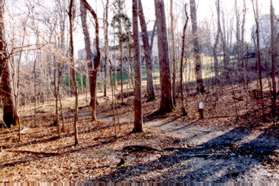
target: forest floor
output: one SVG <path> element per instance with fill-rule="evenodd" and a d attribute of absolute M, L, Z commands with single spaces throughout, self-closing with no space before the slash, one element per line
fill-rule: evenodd
<path fill-rule="evenodd" d="M 53 112 L 53 104 L 39 107 L 35 125 L 33 121 L 33 116 L 23 111 L 21 117 L 23 128 L 21 132 L 21 142 L 18 141 L 19 130 L 15 128 L 11 129 L 0 129 L 0 178 L 1 182 L 36 181 L 77 181 L 85 183 L 93 181 L 118 181 L 191 182 L 229 182 L 233 181 L 246 182 L 265 182 L 279 181 L 279 131 L 278 122 L 271 118 L 267 87 L 265 94 L 266 98 L 260 102 L 255 100 L 245 91 L 241 85 L 228 86 L 222 87 L 212 87 L 209 93 L 204 96 L 199 96 L 189 92 L 186 99 L 188 116 L 181 116 L 178 101 L 177 110 L 172 113 L 159 117 L 152 114 L 158 107 L 159 99 L 152 102 L 144 102 L 144 134 L 131 134 L 133 117 L 133 98 L 129 93 L 125 98 L 125 105 L 118 104 L 114 110 L 111 106 L 111 101 L 107 98 L 100 97 L 98 108 L 98 122 L 92 123 L 90 119 L 90 108 L 81 105 L 78 124 L 79 138 L 79 145 L 74 147 L 72 115 L 71 106 L 65 108 L 65 129 L 58 138 L 57 127 L 52 126 L 54 117 Z M 196 107 L 197 103 L 202 100 L 206 103 L 205 119 L 200 120 Z M 66 105 L 73 98 L 68 98 Z M 82 101 L 86 106 L 86 101 Z"/>

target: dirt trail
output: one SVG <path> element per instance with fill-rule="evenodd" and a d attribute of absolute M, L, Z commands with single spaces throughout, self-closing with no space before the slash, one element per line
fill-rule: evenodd
<path fill-rule="evenodd" d="M 161 156 L 159 159 L 142 165 L 132 166 L 117 170 L 109 176 L 118 181 L 130 180 L 134 181 L 153 180 L 169 181 L 212 182 L 228 182 L 232 181 L 247 182 L 264 182 L 279 181 L 279 170 L 273 167 L 279 166 L 273 160 L 273 158 L 278 159 L 279 153 L 279 141 L 260 132 L 256 133 L 239 127 L 223 130 L 211 127 L 202 127 L 198 125 L 199 121 L 188 123 L 183 121 L 179 118 L 172 118 L 158 119 L 150 121 L 144 123 L 146 127 L 151 127 L 158 128 L 165 134 L 178 138 L 178 144 L 179 148 L 170 149 L 171 154 Z M 128 115 L 119 117 L 121 122 L 131 121 L 131 116 Z M 112 118 L 102 118 L 108 121 Z M 133 175 L 129 174 L 133 171 Z"/>

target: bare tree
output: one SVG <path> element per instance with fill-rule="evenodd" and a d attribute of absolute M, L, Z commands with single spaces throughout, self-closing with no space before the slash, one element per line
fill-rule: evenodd
<path fill-rule="evenodd" d="M 93 95 L 91 98 L 92 117 L 92 120 L 95 121 L 97 120 L 96 111 L 96 103 L 97 97 L 96 93 L 97 85 L 97 76 L 98 70 L 100 66 L 101 60 L 101 56 L 99 42 L 99 23 L 98 18 L 96 13 L 86 0 L 81 0 L 81 1 L 86 9 L 87 10 L 89 11 L 93 18 L 95 23 L 95 44 L 96 54 L 94 57 L 94 65 L 91 71 L 90 72 L 90 76 L 92 76 L 92 80 L 90 88 L 91 94 Z"/>
<path fill-rule="evenodd" d="M 246 61 L 248 61 L 242 57 L 246 54 L 247 50 L 246 46 L 245 45 L 245 35 L 246 19 L 247 9 L 246 0 L 243 0 L 243 10 L 242 15 L 241 32 L 241 53 L 243 73 L 244 84 L 246 89 L 248 88 L 248 80 L 247 69 L 247 65 Z"/>
<path fill-rule="evenodd" d="M 104 14 L 104 33 L 105 45 L 104 62 L 104 95 L 106 98 L 107 94 L 107 74 L 108 68 L 107 70 L 108 57 L 109 41 L 108 34 L 109 28 L 109 24 L 108 20 L 109 16 L 109 5 L 110 1 L 108 0 L 106 0 L 106 2 Z"/>
<path fill-rule="evenodd" d="M 139 11 L 139 16 L 142 33 L 142 38 L 144 49 L 144 53 L 146 65 L 147 77 L 147 97 L 148 101 L 151 101 L 155 99 L 155 95 L 154 91 L 153 80 L 152 69 L 153 71 L 152 62 L 152 53 L 151 55 L 152 49 L 149 43 L 149 39 L 148 34 L 147 27 L 143 10 L 141 0 L 139 0 L 139 7 L 138 5 Z"/>
<path fill-rule="evenodd" d="M 58 12 L 59 18 L 59 33 L 60 33 L 58 37 L 59 37 L 59 47 L 63 57 L 65 54 L 65 36 L 66 22 L 67 16 L 65 8 L 66 9 L 65 3 L 66 4 L 65 0 L 57 0 L 57 6 L 59 9 L 59 14 Z M 62 83 L 63 73 L 63 69 L 64 65 L 63 64 L 63 60 L 61 60 L 61 61 L 57 63 L 58 73 L 57 82 L 56 97 L 57 95 L 56 101 L 59 101 L 60 117 L 62 121 L 62 125 L 61 130 L 64 131 L 64 124 L 63 107 L 61 97 L 61 88 L 60 88 L 63 82 Z M 60 131 L 59 122 L 59 116 L 57 116 L 58 120 L 58 125 Z"/>
<path fill-rule="evenodd" d="M 175 32 L 174 21 L 173 4 L 173 0 L 170 0 L 170 11 L 171 27 L 171 41 L 172 53 L 171 51 L 172 59 L 172 96 L 174 97 L 172 97 L 174 105 L 176 104 L 176 63 L 175 46 L 175 35 L 174 37 Z"/>
<path fill-rule="evenodd" d="M 168 52 L 169 52 L 168 45 L 167 35 L 166 24 L 166 19 L 164 7 L 164 1 L 162 0 L 154 0 L 155 2 L 155 8 L 157 24 L 158 42 L 159 59 L 160 67 L 160 75 L 161 97 L 159 113 L 165 113 L 170 112 L 172 111 L 174 107 L 172 99 L 172 93 L 171 84 L 169 59 Z"/>
<path fill-rule="evenodd" d="M 235 12 L 236 24 L 236 47 L 237 59 L 237 63 L 238 69 L 239 71 L 243 69 L 240 68 L 241 54 L 241 38 L 240 21 L 240 15 L 238 5 L 238 0 L 235 0 L 234 4 L 235 8 Z"/>
<path fill-rule="evenodd" d="M 224 64 L 223 73 L 225 76 L 225 80 L 228 80 L 230 78 L 229 73 L 229 64 L 230 58 L 228 52 L 228 45 L 229 35 L 232 35 L 232 30 L 230 29 L 226 29 L 225 14 L 223 10 L 222 13 L 222 24 L 223 28 L 221 29 L 220 36 L 222 41 L 223 57 L 223 66 Z"/>
<path fill-rule="evenodd" d="M 221 22 L 220 18 L 221 20 L 220 11 L 220 0 L 216 0 L 216 4 L 217 18 L 217 34 L 215 38 L 215 41 L 213 49 L 214 59 L 214 70 L 216 79 L 218 82 L 219 74 L 219 68 L 218 51 L 218 45 L 220 40 L 220 36 L 222 31 L 221 26 Z"/>
<path fill-rule="evenodd" d="M 133 22 L 132 20 L 133 26 L 133 34 L 134 54 L 134 59 L 135 79 L 135 90 L 134 95 L 135 93 L 134 108 L 134 118 L 135 116 L 134 123 L 134 127 L 133 132 L 142 132 L 143 130 L 142 126 L 143 122 L 142 104 L 141 91 L 141 71 L 140 52 L 139 40 L 138 25 L 138 0 L 133 0 L 132 10 L 133 18 Z"/>
<path fill-rule="evenodd" d="M 263 90 L 262 73 L 261 57 L 261 53 L 260 48 L 261 48 L 260 43 L 260 32 L 259 17 L 259 13 L 258 0 L 251 0 L 252 2 L 252 4 L 254 15 L 256 26 L 256 53 L 257 57 L 256 61 L 258 74 L 258 82 L 260 90 L 260 94 L 261 100 L 263 97 Z"/>
<path fill-rule="evenodd" d="M 276 76 L 276 57 L 275 40 L 275 30 L 274 18 L 275 20 L 273 2 L 274 1 L 270 0 L 270 12 L 271 32 L 271 54 L 272 70 L 271 74 L 272 82 L 272 113 L 275 118 L 276 114 L 276 107 L 277 93 Z"/>
<path fill-rule="evenodd" d="M 93 99 L 96 93 L 94 91 L 94 87 L 93 89 L 94 84 L 93 73 L 92 74 L 93 68 L 93 61 L 92 63 L 93 57 L 93 52 L 91 48 L 90 35 L 88 28 L 87 17 L 87 12 L 81 0 L 80 2 L 80 6 L 81 20 L 83 32 L 84 38 L 85 47 L 87 64 L 89 81 L 90 97 L 90 103 L 91 107 L 92 107 L 93 101 Z M 93 109 L 92 110 L 92 116 L 95 117 L 93 113 L 94 112 Z M 96 118 L 95 119 L 96 121 Z"/>
<path fill-rule="evenodd" d="M 203 93 L 205 92 L 204 83 L 203 85 L 202 68 L 200 52 L 200 48 L 198 34 L 197 16 L 196 7 L 196 1 L 194 0 L 190 0 L 191 19 L 192 25 L 193 43 L 193 52 L 195 64 L 195 70 L 197 85 L 197 92 L 199 93 Z"/>
<path fill-rule="evenodd" d="M 15 91 L 15 104 L 16 110 L 18 110 L 19 102 L 20 83 L 20 69 L 21 63 L 23 52 L 23 50 L 21 50 L 19 54 L 19 56 L 17 62 L 17 70 L 16 68 L 17 74 L 16 87 L 13 88 L 17 89 Z M 21 45 L 21 47 L 23 47 L 25 43 L 27 31 L 27 24 L 29 17 L 29 13 L 26 18 L 22 24 L 23 28 L 23 35 Z"/>
<path fill-rule="evenodd" d="M 187 113 L 184 106 L 184 101 L 183 84 L 183 74 L 184 64 L 185 50 L 186 34 L 189 18 L 187 10 L 187 4 L 185 4 L 185 12 L 186 20 L 183 28 L 182 43 L 181 53 L 180 64 L 180 88 L 181 104 L 181 111 L 183 115 L 187 115 Z"/>
<path fill-rule="evenodd" d="M 3 106 L 3 120 L 5 124 L 7 127 L 11 127 L 13 125 L 18 125 L 19 123 L 19 118 L 16 110 L 13 98 L 11 80 L 10 74 L 10 70 L 9 57 L 7 53 L 7 45 L 5 41 L 5 35 L 4 14 L 4 0 L 0 0 L 0 67 L 1 87 L 1 91 Z"/>
<path fill-rule="evenodd" d="M 33 73 L 32 71 L 33 77 L 33 92 L 34 106 L 33 113 L 34 111 L 33 118 L 33 127 L 36 127 L 37 123 L 37 101 L 38 103 L 37 97 L 38 99 L 37 92 L 37 64 L 39 60 L 40 56 L 40 51 L 36 51 L 35 58 L 33 62 Z M 40 41 L 40 34 L 38 28 L 36 28 L 35 32 L 37 45 Z"/>
<path fill-rule="evenodd" d="M 74 58 L 74 52 L 73 33 L 73 25 L 75 13 L 75 0 L 70 0 L 69 6 L 69 10 L 68 14 L 69 18 L 70 34 L 70 44 L 69 55 L 71 62 L 71 77 L 72 93 L 75 97 L 75 101 L 74 118 L 74 133 L 75 145 L 79 144 L 78 143 L 78 133 L 77 129 L 78 113 L 78 93 L 76 79 L 76 74 Z"/>
<path fill-rule="evenodd" d="M 123 62 L 124 53 L 123 52 L 124 46 L 123 46 L 126 42 L 129 48 L 130 33 L 130 29 L 131 25 L 129 17 L 125 14 L 125 0 L 114 0 L 113 5 L 115 13 L 115 14 L 112 19 L 112 26 L 116 32 L 114 33 L 116 34 L 118 38 L 119 49 L 120 57 L 119 55 L 120 65 L 120 74 L 121 78 L 120 82 L 121 90 L 121 104 L 124 104 L 124 96 L 123 92 L 124 84 L 123 64 L 124 60 Z"/>

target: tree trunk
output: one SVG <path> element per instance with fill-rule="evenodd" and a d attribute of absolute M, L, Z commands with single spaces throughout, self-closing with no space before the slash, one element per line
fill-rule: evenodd
<path fill-rule="evenodd" d="M 59 74 L 59 63 L 56 59 L 54 55 L 54 57 L 55 67 L 53 72 L 54 74 L 54 88 L 55 104 L 55 113 L 54 126 L 58 126 L 57 127 L 58 136 L 60 136 L 61 130 L 60 132 L 59 117 L 59 101 L 60 87 L 59 80 L 60 82 L 59 77 L 60 79 Z"/>
<path fill-rule="evenodd" d="M 19 57 L 17 63 L 17 75 L 16 86 L 15 103 L 15 108 L 17 112 L 19 105 L 19 100 L 20 84 L 20 67 L 22 58 L 23 50 L 21 50 L 19 54 Z M 28 19 L 29 18 L 27 18 L 24 23 L 23 26 L 24 24 L 23 36 L 21 44 L 22 48 L 24 45 L 26 36 L 27 24 L 26 26 Z"/>
<path fill-rule="evenodd" d="M 124 95 L 123 80 L 123 43 L 121 37 L 119 41 L 120 58 L 120 81 L 121 91 L 120 89 L 121 93 L 121 104 L 124 104 Z M 121 28 L 121 23 L 120 25 L 120 30 Z"/>
<path fill-rule="evenodd" d="M 241 35 L 240 30 L 241 32 L 240 27 L 240 14 L 238 8 L 238 0 L 235 0 L 234 5 L 235 3 L 235 9 L 236 25 L 236 46 L 237 60 L 237 64 L 238 72 L 241 72 L 242 70 L 240 62 L 241 60 Z"/>
<path fill-rule="evenodd" d="M 243 70 L 243 74 L 244 86 L 245 89 L 248 89 L 248 79 L 247 68 L 246 59 L 243 58 L 244 56 L 248 51 L 247 49 L 246 51 L 245 40 L 245 35 L 246 19 L 247 9 L 246 0 L 243 0 L 243 13 L 242 17 L 241 32 L 241 48 L 240 46 L 241 54 L 241 62 Z"/>
<path fill-rule="evenodd" d="M 218 51 L 218 46 L 220 39 L 220 34 L 222 31 L 221 27 L 220 14 L 220 0 L 216 0 L 216 4 L 217 18 L 217 34 L 215 40 L 213 51 L 214 57 L 214 69 L 216 82 L 218 82 L 219 78 L 219 68 Z"/>
<path fill-rule="evenodd" d="M 104 16 L 104 23 L 105 27 L 104 31 L 105 43 L 105 49 L 104 66 L 104 95 L 106 98 L 107 94 L 107 74 L 108 68 L 107 70 L 108 56 L 109 42 L 108 35 L 108 31 L 109 27 L 108 18 L 109 14 L 108 16 L 109 6 L 109 0 L 106 0 L 106 4 Z"/>
<path fill-rule="evenodd" d="M 58 0 L 58 2 L 57 7 L 58 5 L 60 9 L 59 14 L 59 35 L 60 33 L 59 47 L 61 50 L 63 55 L 65 55 L 65 33 L 66 25 L 65 27 L 67 16 L 66 18 L 66 14 L 65 7 L 66 9 L 65 2 L 66 4 L 65 0 L 59 1 L 61 0 Z M 61 94 L 60 88 L 62 84 L 63 86 L 63 73 L 64 65 L 62 60 L 59 64 L 58 62 L 58 82 L 57 90 L 59 105 L 60 118 L 62 122 L 62 124 L 61 129 L 59 125 L 59 129 L 61 133 L 62 130 L 63 132 L 65 131 L 64 120 L 63 111 L 63 107 L 61 97 L 62 97 Z"/>
<path fill-rule="evenodd" d="M 92 92 L 91 102 L 92 112 L 92 120 L 95 121 L 96 121 L 97 117 L 96 116 L 96 103 L 97 97 L 96 93 L 97 85 L 97 76 L 98 70 L 100 66 L 101 60 L 101 56 L 99 44 L 99 25 L 98 18 L 96 13 L 88 3 L 86 0 L 81 0 L 81 4 L 82 2 L 86 10 L 88 10 L 92 16 L 95 22 L 95 40 L 96 52 L 96 56 L 94 56 L 94 64 L 93 68 L 90 72 L 90 77 L 92 77 L 92 81 L 90 83 L 90 92 Z"/>
<path fill-rule="evenodd" d="M 155 98 L 154 88 L 153 83 L 153 79 L 152 68 L 153 70 L 152 63 L 152 59 L 151 52 L 152 50 L 149 43 L 149 39 L 148 34 L 147 27 L 143 10 L 141 0 L 139 0 L 139 16 L 142 33 L 142 39 L 143 43 L 145 60 L 146 64 L 147 78 L 147 100 L 149 101 L 153 101 Z"/>
<path fill-rule="evenodd" d="M 75 96 L 75 101 L 74 118 L 74 135 L 75 145 L 78 145 L 78 133 L 77 129 L 78 113 L 78 93 L 76 79 L 76 75 L 74 57 L 74 53 L 73 34 L 73 25 L 75 13 L 75 5 L 74 0 L 70 0 L 69 11 L 68 13 L 69 15 L 70 36 L 70 47 L 69 52 L 71 63 L 71 68 L 70 72 L 71 76 L 72 94 L 73 95 Z"/>
<path fill-rule="evenodd" d="M 95 96 L 91 97 L 91 101 L 92 115 L 92 120 L 95 121 L 97 120 L 96 110 L 97 106 L 96 108 L 97 104 L 97 95 L 96 97 L 97 85 L 96 87 L 97 83 L 97 71 L 95 70 L 93 70 L 90 75 L 91 77 L 91 81 L 90 81 L 91 83 L 90 88 L 90 92 L 92 92 L 95 94 L 93 95 Z"/>
<path fill-rule="evenodd" d="M 96 115 L 93 107 L 95 107 L 94 104 L 96 93 L 97 92 L 93 91 L 97 89 L 93 86 L 97 86 L 95 84 L 94 76 L 92 72 L 93 68 L 93 64 L 92 59 L 93 61 L 93 55 L 91 47 L 90 38 L 90 34 L 88 30 L 87 16 L 87 12 L 82 2 L 82 0 L 80 4 L 81 20 L 84 37 L 85 47 L 87 64 L 89 81 L 90 99 L 90 103 L 92 111 L 92 120 L 95 121 L 96 119 Z"/>
<path fill-rule="evenodd" d="M 170 0 L 170 10 L 171 26 L 171 39 L 172 45 L 171 43 L 172 51 L 172 68 L 173 66 L 172 71 L 173 69 L 172 74 L 172 89 L 173 103 L 175 106 L 176 102 L 176 63 L 175 46 L 175 35 L 174 37 L 175 32 L 174 23 L 173 6 L 173 0 Z"/>
<path fill-rule="evenodd" d="M 155 8 L 157 24 L 158 34 L 158 49 L 159 53 L 160 73 L 160 78 L 161 94 L 160 107 L 159 112 L 161 113 L 165 113 L 172 112 L 172 111 L 174 107 L 172 99 L 172 91 L 171 86 L 170 69 L 169 58 L 168 54 L 169 54 L 167 35 L 166 24 L 166 20 L 164 6 L 164 1 L 162 0 L 155 0 Z"/>
<path fill-rule="evenodd" d="M 187 4 L 185 4 L 185 11 L 186 19 L 183 30 L 182 41 L 181 55 L 180 62 L 180 88 L 181 104 L 181 109 L 182 115 L 187 115 L 187 113 L 184 106 L 184 101 L 183 84 L 183 74 L 184 64 L 185 50 L 186 34 L 188 23 L 189 19 L 187 9 Z"/>
<path fill-rule="evenodd" d="M 197 92 L 203 94 L 205 91 L 202 74 L 202 66 L 201 61 L 200 50 L 198 34 L 197 18 L 196 5 L 196 1 L 194 0 L 190 0 L 190 5 L 191 15 L 192 25 L 193 43 L 193 52 L 195 64 L 195 70 L 197 86 Z"/>
<path fill-rule="evenodd" d="M 135 88 L 134 92 L 135 96 L 134 105 L 134 127 L 133 132 L 143 132 L 142 124 L 143 124 L 142 102 L 141 93 L 141 72 L 140 53 L 139 39 L 138 26 L 138 0 L 133 0 L 132 15 L 133 13 L 133 34 L 134 54 L 134 59 L 135 79 Z"/>
<path fill-rule="evenodd" d="M 271 30 L 271 53 L 272 71 L 271 75 L 272 77 L 272 114 L 275 118 L 276 114 L 276 107 L 277 93 L 276 76 L 276 58 L 275 41 L 275 33 L 274 33 L 276 29 L 275 30 L 274 19 L 274 13 L 273 2 L 274 1 L 270 0 L 270 12 Z"/>
<path fill-rule="evenodd" d="M 225 22 L 225 18 L 224 14 L 222 14 L 222 18 L 223 28 L 220 33 L 222 42 L 223 54 L 223 63 L 224 67 L 223 71 L 223 75 L 225 75 L 225 81 L 229 79 L 230 78 L 229 73 L 229 59 L 227 45 L 226 28 Z"/>
<path fill-rule="evenodd" d="M 258 75 L 258 83 L 260 88 L 261 100 L 263 97 L 263 90 L 262 73 L 261 57 L 260 44 L 260 30 L 259 19 L 259 15 L 258 0 L 256 0 L 256 2 L 253 1 L 255 0 L 252 0 L 254 16 L 255 17 L 256 29 L 256 54 L 257 58 L 256 60 Z"/>
<path fill-rule="evenodd" d="M 1 86 L 1 90 L 3 106 L 3 120 L 6 126 L 10 128 L 12 125 L 16 125 L 19 124 L 19 120 L 17 112 L 15 108 L 15 106 L 13 98 L 10 73 L 10 65 L 8 59 L 7 50 L 7 46 L 5 40 L 5 36 L 4 13 L 4 0 L 0 0 L 0 53 L 1 51 L 0 60 L 0 66 Z"/>

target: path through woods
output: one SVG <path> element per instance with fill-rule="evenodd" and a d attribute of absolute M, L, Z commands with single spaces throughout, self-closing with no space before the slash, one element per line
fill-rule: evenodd
<path fill-rule="evenodd" d="M 204 120 L 198 120 L 198 113 L 182 118 L 178 111 L 161 117 L 153 117 L 151 113 L 155 110 L 159 100 L 152 102 L 144 102 L 145 118 L 144 128 L 149 131 L 142 134 L 130 134 L 133 126 L 132 98 L 128 96 L 125 100 L 128 104 L 126 106 L 116 107 L 119 115 L 119 123 L 113 124 L 113 116 L 107 99 L 99 98 L 100 102 L 98 116 L 100 121 L 94 124 L 90 122 L 91 113 L 89 107 L 81 107 L 80 114 L 80 120 L 78 125 L 80 146 L 73 146 L 71 119 L 71 112 L 65 113 L 66 132 L 62 133 L 62 138 L 58 139 L 56 135 L 56 127 L 50 127 L 52 114 L 48 112 L 41 112 L 38 116 L 42 125 L 36 128 L 25 128 L 22 134 L 22 142 L 17 144 L 17 130 L 0 131 L 0 144 L 1 148 L 0 157 L 0 178 L 4 181 L 29 181 L 82 180 L 86 182 L 95 181 L 142 181 L 146 180 L 161 181 L 220 181 L 224 182 L 235 181 L 255 181 L 260 180 L 273 181 L 279 179 L 278 163 L 279 147 L 278 130 L 275 124 L 268 121 L 266 115 L 265 122 L 261 120 L 257 110 L 247 112 L 246 107 L 243 106 L 244 100 L 238 105 L 240 114 L 237 125 L 235 121 L 235 117 L 232 112 L 223 112 L 216 110 L 216 115 L 206 116 Z M 188 109 L 195 109 L 195 95 L 188 99 Z M 229 94 L 224 94 L 219 101 L 226 101 L 227 106 L 231 100 Z M 29 119 L 26 115 L 23 123 L 28 126 Z M 248 104 L 248 109 L 252 109 L 256 105 Z M 239 97 L 243 96 L 239 93 Z"/>

